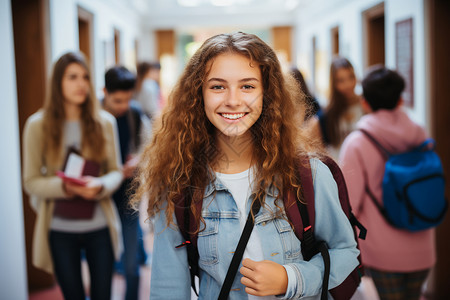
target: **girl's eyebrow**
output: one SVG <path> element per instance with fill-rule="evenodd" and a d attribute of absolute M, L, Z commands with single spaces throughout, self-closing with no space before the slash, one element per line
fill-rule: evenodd
<path fill-rule="evenodd" d="M 258 79 L 253 77 L 248 77 L 250 78 L 244 78 L 239 80 L 239 82 L 244 82 L 255 81 L 259 81 Z M 207 82 L 215 81 L 222 82 L 227 82 L 227 80 L 220 78 L 213 78 L 215 77 L 208 79 Z"/>

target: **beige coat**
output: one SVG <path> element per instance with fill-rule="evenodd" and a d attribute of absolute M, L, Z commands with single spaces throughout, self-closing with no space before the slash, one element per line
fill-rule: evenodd
<path fill-rule="evenodd" d="M 28 118 L 24 128 L 23 141 L 23 174 L 24 188 L 30 196 L 31 205 L 37 215 L 34 231 L 32 251 L 32 261 L 35 266 L 53 274 L 53 265 L 49 245 L 49 230 L 53 214 L 54 204 L 52 199 L 66 197 L 63 187 L 62 179 L 55 175 L 57 170 L 61 167 L 59 163 L 45 162 L 43 150 L 44 133 L 43 128 L 43 112 L 39 111 Z M 121 183 L 122 179 L 121 167 L 119 157 L 117 128 L 114 117 L 103 110 L 100 114 L 105 137 L 107 157 L 102 165 L 102 174 L 100 178 L 103 184 L 103 189 L 97 198 L 106 217 L 116 259 L 119 258 L 122 248 L 122 243 L 120 223 L 115 205 L 110 197 Z"/>

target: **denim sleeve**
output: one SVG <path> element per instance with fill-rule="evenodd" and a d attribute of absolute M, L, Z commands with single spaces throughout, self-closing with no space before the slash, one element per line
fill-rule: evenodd
<path fill-rule="evenodd" d="M 183 241 L 182 235 L 177 228 L 170 227 L 166 226 L 166 222 L 165 211 L 163 211 L 154 219 L 154 242 L 152 256 L 150 299 L 168 299 L 181 300 L 190 299 L 191 288 L 190 285 L 190 276 L 187 257 L 187 250 L 183 247 L 176 249 L 175 246 L 180 245 Z"/>
<path fill-rule="evenodd" d="M 315 225 L 315 233 L 316 239 L 325 241 L 328 245 L 331 263 L 330 270 L 329 289 L 336 287 L 343 281 L 358 264 L 357 256 L 359 255 L 359 251 L 356 247 L 356 243 L 352 228 L 345 214 L 341 208 L 338 196 L 337 186 L 329 169 L 320 161 L 316 159 L 312 159 L 311 164 L 313 175 L 314 183 L 316 216 Z M 324 264 L 321 254 L 318 254 L 309 261 L 301 261 L 297 263 L 289 264 L 285 266 L 288 276 L 288 289 L 282 299 L 295 299 L 312 296 L 320 294 L 322 285 L 324 270 Z"/>

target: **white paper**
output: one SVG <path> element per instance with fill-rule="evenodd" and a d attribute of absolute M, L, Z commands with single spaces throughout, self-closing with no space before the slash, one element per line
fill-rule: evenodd
<path fill-rule="evenodd" d="M 84 167 L 85 163 L 85 159 L 79 155 L 78 155 L 74 153 L 70 153 L 67 162 L 64 172 L 67 177 L 71 177 L 78 178 L 82 176 L 82 174 Z"/>

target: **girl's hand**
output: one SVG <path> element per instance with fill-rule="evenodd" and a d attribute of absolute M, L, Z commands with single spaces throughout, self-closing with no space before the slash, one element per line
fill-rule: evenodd
<path fill-rule="evenodd" d="M 80 196 L 85 199 L 90 200 L 95 200 L 95 198 L 101 191 L 103 187 L 101 180 L 99 178 L 90 176 L 85 176 L 81 178 L 87 183 L 83 185 L 66 182 L 64 184 L 65 189 L 68 195 L 76 195 Z"/>
<path fill-rule="evenodd" d="M 245 290 L 248 294 L 256 296 L 281 295 L 286 293 L 288 282 L 288 277 L 285 268 L 281 265 L 272 261 L 266 260 L 257 262 L 247 258 L 243 260 L 240 272 L 244 277 L 241 279 L 241 283 L 246 286 Z"/>

